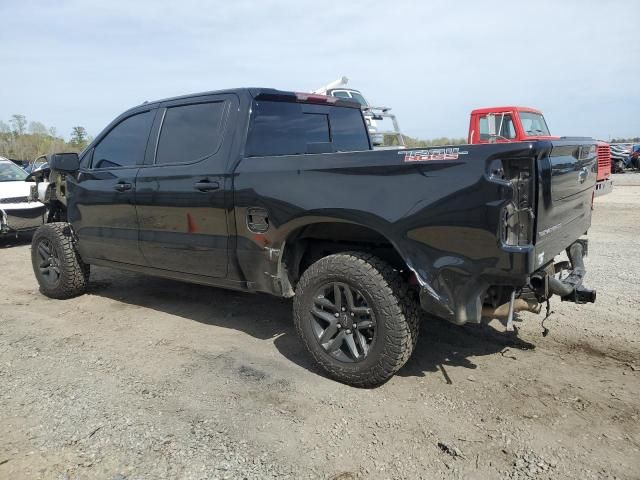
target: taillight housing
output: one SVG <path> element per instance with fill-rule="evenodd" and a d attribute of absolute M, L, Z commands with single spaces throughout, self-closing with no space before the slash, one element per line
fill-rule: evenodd
<path fill-rule="evenodd" d="M 510 201 L 501 210 L 500 236 L 504 244 L 513 246 L 528 245 L 533 242 L 534 222 L 535 218 L 534 207 L 535 201 L 534 196 L 535 192 L 534 183 L 534 167 L 531 159 L 509 159 L 493 161 L 489 168 L 492 176 L 500 175 L 500 179 L 506 182 L 505 195 L 510 197 Z"/>

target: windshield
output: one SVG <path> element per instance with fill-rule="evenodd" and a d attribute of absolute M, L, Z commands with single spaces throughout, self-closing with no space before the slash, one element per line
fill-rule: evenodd
<path fill-rule="evenodd" d="M 368 104 L 364 97 L 359 93 L 354 91 L 351 91 L 351 94 L 352 98 L 363 106 L 368 106 Z"/>
<path fill-rule="evenodd" d="M 331 96 L 353 100 L 357 102 L 361 105 L 366 107 L 369 106 L 368 103 L 362 95 L 358 92 L 354 90 L 332 90 L 330 93 Z"/>
<path fill-rule="evenodd" d="M 0 162 L 0 182 L 17 181 L 23 181 L 27 178 L 27 173 L 21 168 L 14 164 L 10 162 Z"/>
<path fill-rule="evenodd" d="M 528 135 L 550 136 L 549 130 L 545 121 L 544 117 L 540 114 L 529 112 L 520 112 L 520 118 L 524 131 Z"/>

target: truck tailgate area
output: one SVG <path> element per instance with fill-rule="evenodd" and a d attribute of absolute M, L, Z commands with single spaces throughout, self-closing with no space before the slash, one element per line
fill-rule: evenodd
<path fill-rule="evenodd" d="M 581 138 L 580 141 L 564 140 L 553 141 L 550 148 L 541 152 L 538 158 L 537 207 L 535 249 L 536 256 L 535 267 L 539 268 L 553 260 L 554 256 L 568 247 L 589 229 L 591 222 L 591 212 L 597 173 L 595 141 L 590 143 Z"/>

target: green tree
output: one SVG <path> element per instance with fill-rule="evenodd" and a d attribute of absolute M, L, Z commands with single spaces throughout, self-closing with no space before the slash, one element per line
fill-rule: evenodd
<path fill-rule="evenodd" d="M 74 147 L 81 150 L 88 144 L 88 135 L 85 128 L 81 126 L 75 126 L 72 130 L 71 137 L 69 143 Z"/>
<path fill-rule="evenodd" d="M 403 135 L 405 144 L 408 148 L 421 148 L 454 145 L 464 144 L 468 141 L 464 138 L 454 138 L 442 137 L 429 140 L 423 140 L 410 137 L 406 135 Z M 385 135 L 385 145 L 389 145 L 391 146 L 398 145 L 397 137 L 393 135 Z"/>
<path fill-rule="evenodd" d="M 9 122 L 12 127 L 14 135 L 18 135 L 20 136 L 25 134 L 26 130 L 27 121 L 25 116 L 18 114 L 13 114 Z"/>
<path fill-rule="evenodd" d="M 632 138 L 614 138 L 610 140 L 610 143 L 636 143 L 640 142 L 640 137 L 634 137 Z"/>
<path fill-rule="evenodd" d="M 46 126 L 43 123 L 35 121 L 31 121 L 33 122 L 29 122 L 29 126 L 28 129 L 29 133 L 39 135 L 47 135 L 48 133 Z"/>
<path fill-rule="evenodd" d="M 0 156 L 26 161 L 31 160 L 41 155 L 73 150 L 77 150 L 77 147 L 70 145 L 57 135 L 54 128 L 48 129 L 45 125 L 40 122 L 29 122 L 27 127 L 27 121 L 25 115 L 13 115 L 8 124 L 0 120 Z"/>

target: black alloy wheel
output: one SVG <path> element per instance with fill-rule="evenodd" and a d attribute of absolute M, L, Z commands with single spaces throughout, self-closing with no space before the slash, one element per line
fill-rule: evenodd
<path fill-rule="evenodd" d="M 59 255 L 55 248 L 49 240 L 45 238 L 41 238 L 36 246 L 36 251 L 39 258 L 39 262 L 38 266 L 39 272 L 39 277 L 47 284 L 51 286 L 57 285 L 60 281 L 61 276 Z"/>
<path fill-rule="evenodd" d="M 393 376 L 408 360 L 416 344 L 419 328 L 419 312 L 416 293 L 408 285 L 401 271 L 368 252 L 351 251 L 329 255 L 318 260 L 305 270 L 296 286 L 294 301 L 294 320 L 297 331 L 307 349 L 318 365 L 332 378 L 350 385 L 361 387 L 379 386 Z"/>
<path fill-rule="evenodd" d="M 374 315 L 363 295 L 356 289 L 346 283 L 338 282 L 329 282 L 321 286 L 316 292 L 310 311 L 313 319 L 312 328 L 321 347 L 328 353 L 341 362 L 356 362 L 364 360 L 375 343 L 376 337 L 376 324 Z"/>

